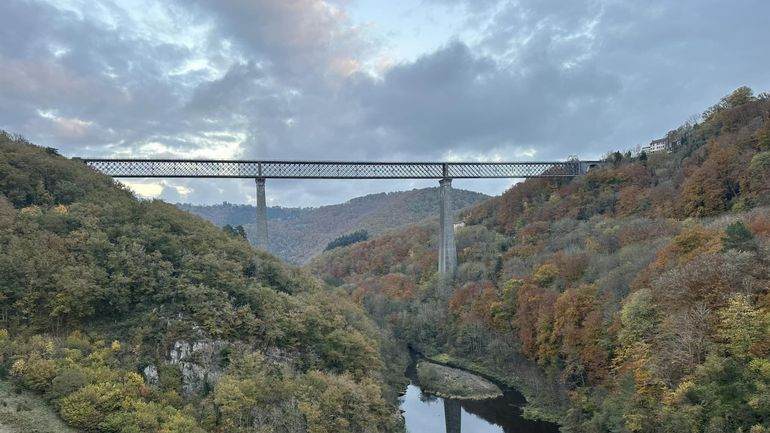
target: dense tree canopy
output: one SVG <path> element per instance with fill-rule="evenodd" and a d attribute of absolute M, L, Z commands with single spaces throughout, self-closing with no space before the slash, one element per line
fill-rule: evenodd
<path fill-rule="evenodd" d="M 370 236 L 366 230 L 359 230 L 352 233 L 340 236 L 328 243 L 324 251 L 326 251 L 354 244 L 355 243 L 367 240 Z"/>
<path fill-rule="evenodd" d="M 343 425 L 354 431 L 390 431 L 399 429 L 393 400 L 382 396 L 395 394 L 384 384 L 379 331 L 343 293 L 326 287 L 311 276 L 249 246 L 240 226 L 222 230 L 161 201 L 139 201 L 120 185 L 80 163 L 3 133 L 0 141 L 0 379 L 8 379 L 51 400 L 64 422 L 85 432 L 148 432 L 251 431 L 324 432 Z M 342 398 L 340 385 L 356 399 Z"/>

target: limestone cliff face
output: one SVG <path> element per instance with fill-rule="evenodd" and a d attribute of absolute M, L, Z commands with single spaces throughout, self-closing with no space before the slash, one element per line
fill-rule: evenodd
<path fill-rule="evenodd" d="M 230 345 L 228 343 L 220 340 L 191 342 L 180 340 L 175 342 L 169 354 L 169 363 L 179 366 L 182 374 L 182 386 L 183 396 L 187 397 L 202 390 L 206 384 L 211 385 L 216 383 L 222 374 L 223 370 L 222 354 L 224 349 Z"/>
<path fill-rule="evenodd" d="M 166 357 L 160 363 L 177 367 L 181 373 L 183 397 L 188 398 L 200 393 L 206 387 L 212 390 L 224 374 L 227 363 L 227 353 L 240 352 L 259 352 L 266 363 L 279 368 L 295 371 L 295 365 L 290 355 L 286 352 L 276 348 L 261 349 L 239 342 L 202 338 L 196 341 L 177 340 L 166 353 Z M 298 406 L 299 402 L 294 399 L 276 402 L 263 410 L 253 412 L 253 428 L 257 431 L 265 431 L 279 424 L 286 433 L 301 433 L 307 431 L 307 423 Z M 163 369 L 151 363 L 142 370 L 148 383 L 158 383 Z"/>
<path fill-rule="evenodd" d="M 160 361 L 164 364 L 176 365 L 181 372 L 182 382 L 182 393 L 185 398 L 199 392 L 207 385 L 211 387 L 216 384 L 223 373 L 225 361 L 224 357 L 225 349 L 231 347 L 233 343 L 217 340 L 204 340 L 196 341 L 176 340 L 167 354 L 166 359 Z M 144 376 L 148 383 L 157 383 L 159 379 L 158 366 L 151 364 L 143 369 Z"/>
<path fill-rule="evenodd" d="M 241 342 L 213 339 L 205 337 L 195 340 L 176 340 L 168 351 L 163 359 L 159 360 L 159 365 L 152 364 L 147 365 L 143 370 L 143 374 L 147 383 L 156 384 L 160 379 L 160 365 L 169 365 L 176 366 L 181 373 L 182 385 L 182 396 L 186 398 L 200 392 L 206 387 L 212 389 L 224 374 L 228 362 L 227 353 L 242 353 L 259 352 L 262 356 L 265 363 L 288 372 L 296 371 L 293 358 L 289 353 L 276 348 L 261 349 Z"/>

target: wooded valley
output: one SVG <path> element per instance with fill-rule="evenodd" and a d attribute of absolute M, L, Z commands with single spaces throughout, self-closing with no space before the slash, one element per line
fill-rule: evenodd
<path fill-rule="evenodd" d="M 340 242 L 300 269 L 253 249 L 236 228 L 223 229 L 164 202 L 140 200 L 112 179 L 15 135 L 0 134 L 0 380 L 45 400 L 67 425 L 84 432 L 403 432 L 397 397 L 403 388 L 407 346 L 436 361 L 476 371 L 521 390 L 527 398 L 526 416 L 557 421 L 564 432 L 768 432 L 770 423 L 770 96 L 741 87 L 705 112 L 702 119 L 673 130 L 680 144 L 669 153 L 609 152 L 605 167 L 569 180 L 531 179 L 462 212 L 456 235 L 459 266 L 454 276 L 436 274 L 436 225 L 428 221 Z"/>
<path fill-rule="evenodd" d="M 770 98 L 742 87 L 706 111 L 700 123 L 685 124 L 673 132 L 682 142 L 672 153 L 635 154 L 615 152 L 607 155 L 608 167 L 569 181 L 530 179 L 464 213 L 465 227 L 457 231 L 458 269 L 453 282 L 443 281 L 434 274 L 436 229 L 428 225 L 413 227 L 371 241 L 327 252 L 309 265 L 313 272 L 332 284 L 345 288 L 381 327 L 392 329 L 399 340 L 436 359 L 490 374 L 523 390 L 529 401 L 528 414 L 561 422 L 563 432 L 764 432 L 770 428 L 770 207 Z"/>
<path fill-rule="evenodd" d="M 276 206 L 267 208 L 269 227 L 269 250 L 278 257 L 293 263 L 303 264 L 322 252 L 328 244 L 336 239 L 362 230 L 373 236 L 378 236 L 388 231 L 435 217 L 439 202 L 437 188 L 424 188 L 397 192 L 373 194 L 355 198 L 345 203 L 314 208 L 285 208 Z M 202 217 L 221 227 L 227 225 L 244 227 L 248 237 L 255 240 L 256 230 L 254 222 L 256 210 L 255 206 L 224 203 L 220 205 L 200 206 L 185 204 L 177 205 L 182 209 Z M 480 193 L 458 189 L 453 194 L 455 208 L 459 210 L 479 203 L 490 197 Z"/>

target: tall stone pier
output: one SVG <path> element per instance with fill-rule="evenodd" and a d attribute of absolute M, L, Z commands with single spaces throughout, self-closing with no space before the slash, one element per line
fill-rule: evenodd
<path fill-rule="evenodd" d="M 256 178 L 257 198 L 256 223 L 256 248 L 266 252 L 268 251 L 268 234 L 267 213 L 265 189 L 265 178 Z"/>
<path fill-rule="evenodd" d="M 440 226 L 439 241 L 438 264 L 438 272 L 450 276 L 454 275 L 457 263 L 457 255 L 454 234 L 454 221 L 453 214 L 451 178 L 445 178 L 440 181 Z"/>

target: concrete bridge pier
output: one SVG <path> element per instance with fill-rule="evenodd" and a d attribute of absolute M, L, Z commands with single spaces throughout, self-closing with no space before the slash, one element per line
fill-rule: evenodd
<path fill-rule="evenodd" d="M 256 183 L 257 195 L 256 224 L 256 248 L 263 251 L 268 252 L 268 236 L 267 213 L 265 190 L 265 185 L 266 181 L 265 178 L 255 178 Z"/>
<path fill-rule="evenodd" d="M 454 221 L 453 214 L 451 178 L 445 178 L 440 180 L 440 187 L 439 191 L 440 197 L 440 226 L 439 241 L 438 264 L 438 272 L 446 275 L 453 276 L 457 265 L 457 255 L 454 234 Z"/>

